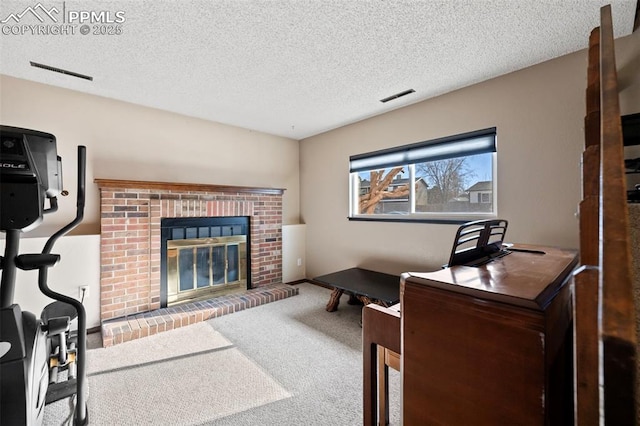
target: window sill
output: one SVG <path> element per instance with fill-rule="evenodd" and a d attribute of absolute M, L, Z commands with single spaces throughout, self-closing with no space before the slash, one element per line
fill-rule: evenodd
<path fill-rule="evenodd" d="M 386 214 L 349 216 L 347 220 L 352 221 L 394 222 L 417 223 L 458 224 L 463 224 L 472 221 L 488 219 L 495 219 L 498 217 L 492 213 L 490 214 L 483 214 L 453 215 L 455 214 L 443 215 L 409 214 Z"/>

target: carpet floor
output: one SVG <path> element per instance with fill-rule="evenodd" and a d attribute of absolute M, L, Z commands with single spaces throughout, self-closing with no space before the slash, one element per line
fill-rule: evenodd
<path fill-rule="evenodd" d="M 362 383 L 363 377 L 361 307 L 347 304 L 348 296 L 343 295 L 338 310 L 331 313 L 325 310 L 331 291 L 311 284 L 300 284 L 299 295 L 279 302 L 208 321 L 213 328 L 221 333 L 243 352 L 266 370 L 291 393 L 292 397 L 219 419 L 208 424 L 217 426 L 252 425 L 333 425 L 341 426 L 362 425 Z M 390 400 L 390 425 L 400 425 L 400 374 L 390 368 L 389 388 Z"/>
<path fill-rule="evenodd" d="M 345 295 L 337 312 L 330 313 L 323 310 L 331 291 L 305 282 L 298 285 L 300 295 L 279 301 L 156 335 L 110 347 L 89 350 L 87 358 L 89 383 L 88 407 L 90 424 L 95 425 L 271 425 L 362 425 L 362 330 L 359 324 L 362 307 L 347 305 Z M 390 370 L 390 416 L 392 425 L 399 425 L 400 376 L 396 371 Z M 46 406 L 44 425 L 63 425 L 69 413 L 69 400 Z"/>

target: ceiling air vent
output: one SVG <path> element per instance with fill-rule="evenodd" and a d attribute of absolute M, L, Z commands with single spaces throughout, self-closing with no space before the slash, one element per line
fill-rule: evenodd
<path fill-rule="evenodd" d="M 63 74 L 91 81 L 93 81 L 93 77 L 66 70 L 59 68 L 30 61 L 31 66 L 38 68 Z"/>
<path fill-rule="evenodd" d="M 390 96 L 380 100 L 380 102 L 385 103 L 390 101 L 407 95 L 412 93 L 416 93 L 414 89 L 409 89 L 404 91 Z"/>

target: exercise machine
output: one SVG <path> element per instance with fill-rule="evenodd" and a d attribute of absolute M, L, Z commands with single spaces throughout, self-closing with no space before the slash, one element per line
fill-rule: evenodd
<path fill-rule="evenodd" d="M 67 194 L 62 188 L 62 174 L 61 159 L 57 154 L 55 135 L 38 131 L 0 125 L 0 230 L 6 234 L 4 256 L 0 257 L 1 278 L 0 283 L 0 425 L 41 425 L 43 418 L 45 405 L 70 396 L 74 402 L 73 424 L 88 425 L 88 415 L 86 407 L 86 313 L 80 301 L 54 291 L 47 286 L 48 269 L 59 261 L 60 256 L 51 252 L 55 242 L 79 224 L 83 218 L 85 198 L 86 147 L 78 146 L 78 156 L 76 218 L 49 237 L 40 254 L 19 254 L 20 235 L 40 225 L 45 214 L 54 213 L 58 208 L 57 196 Z M 23 311 L 13 301 L 17 269 L 38 271 L 38 287 L 41 292 L 55 301 L 46 307 L 38 319 L 30 312 Z M 74 334 L 70 329 L 71 320 L 77 316 L 77 329 Z"/>

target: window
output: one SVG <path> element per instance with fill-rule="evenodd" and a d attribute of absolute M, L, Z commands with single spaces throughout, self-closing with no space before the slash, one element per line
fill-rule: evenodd
<path fill-rule="evenodd" d="M 496 196 L 495 173 L 496 149 L 496 128 L 483 130 L 354 156 L 350 157 L 350 220 L 379 220 L 463 222 L 496 216 Z"/>

